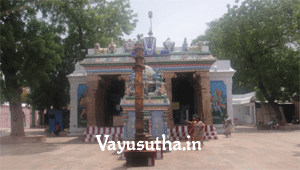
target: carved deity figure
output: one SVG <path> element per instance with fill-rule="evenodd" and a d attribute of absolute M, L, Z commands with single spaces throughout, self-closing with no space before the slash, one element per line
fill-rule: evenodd
<path fill-rule="evenodd" d="M 111 39 L 111 43 L 109 45 L 109 49 L 110 53 L 115 53 L 116 51 L 116 45 L 113 40 L 114 39 Z"/>
<path fill-rule="evenodd" d="M 163 44 L 166 50 L 170 51 L 174 51 L 175 42 L 174 42 L 169 38 L 164 42 L 163 43 Z"/>
<path fill-rule="evenodd" d="M 188 46 L 187 39 L 185 36 L 184 41 L 182 47 L 183 52 L 184 51 L 187 51 L 188 50 Z"/>
<path fill-rule="evenodd" d="M 128 96 L 126 97 L 130 96 L 131 90 L 130 85 L 129 87 L 127 83 L 126 85 L 125 90 L 125 96 Z"/>
<path fill-rule="evenodd" d="M 197 46 L 191 46 L 189 49 L 189 51 L 202 51 L 203 47 L 203 45 L 202 41 L 198 41 Z"/>
<path fill-rule="evenodd" d="M 159 88 L 161 96 L 166 96 L 166 90 L 165 85 L 161 85 L 160 90 Z"/>
<path fill-rule="evenodd" d="M 100 48 L 100 44 L 99 43 L 95 43 L 94 47 L 95 53 L 95 54 L 108 53 L 108 52 L 107 48 Z"/>
<path fill-rule="evenodd" d="M 202 41 L 198 41 L 197 46 L 198 51 L 202 51 L 203 47 L 203 42 Z"/>

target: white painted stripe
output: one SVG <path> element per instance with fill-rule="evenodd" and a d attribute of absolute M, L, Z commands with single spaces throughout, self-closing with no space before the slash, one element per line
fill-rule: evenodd
<path fill-rule="evenodd" d="M 115 128 L 112 128 L 111 130 L 111 134 L 114 134 L 115 132 Z"/>

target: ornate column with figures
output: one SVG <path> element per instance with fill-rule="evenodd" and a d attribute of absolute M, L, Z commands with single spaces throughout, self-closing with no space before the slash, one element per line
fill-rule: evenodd
<path fill-rule="evenodd" d="M 135 61 L 135 66 L 134 64 L 133 69 L 135 73 L 135 81 L 134 85 L 135 89 L 135 115 L 136 117 L 135 122 L 135 126 L 136 132 L 134 136 L 136 145 L 139 141 L 146 141 L 146 133 L 144 132 L 145 128 L 144 117 L 144 92 L 143 73 L 144 68 L 145 70 L 144 61 L 144 51 L 143 44 L 142 44 L 138 41 L 135 46 L 134 51 L 136 53 L 134 57 Z"/>

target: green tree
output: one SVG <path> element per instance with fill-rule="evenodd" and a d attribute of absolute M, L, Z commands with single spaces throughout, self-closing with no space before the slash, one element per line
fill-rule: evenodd
<path fill-rule="evenodd" d="M 74 0 L 68 0 L 64 1 L 58 0 L 53 0 L 46 3 L 41 3 L 39 6 L 43 14 L 43 18 L 54 27 L 56 31 L 62 38 L 56 42 L 64 47 L 65 56 L 61 63 L 54 70 L 49 73 L 50 82 L 43 82 L 42 86 L 31 90 L 30 98 L 32 103 L 38 110 L 42 111 L 51 107 L 60 110 L 68 104 L 70 100 L 69 89 L 70 85 L 66 76 L 74 71 L 74 66 L 77 61 L 81 61 L 87 53 L 87 48 L 93 48 L 94 44 L 98 42 L 103 47 L 107 47 L 112 37 L 119 47 L 125 42 L 121 36 L 124 34 L 129 34 L 136 27 L 136 16 L 130 8 L 129 1 L 125 0 L 106 1 Z"/>
<path fill-rule="evenodd" d="M 299 26 L 295 26 L 299 21 L 299 0 L 290 1 L 280 0 L 263 0 L 259 1 L 245 0 L 240 6 L 236 5 L 232 7 L 228 6 L 228 12 L 222 17 L 208 24 L 209 28 L 206 31 L 204 36 L 209 42 L 210 49 L 214 55 L 220 59 L 230 59 L 234 69 L 238 70 L 235 76 L 240 85 L 253 85 L 264 97 L 276 112 L 279 120 L 285 119 L 274 100 L 280 100 L 284 101 L 289 100 L 295 93 L 299 94 L 299 67 L 300 63 L 299 56 Z"/>
<path fill-rule="evenodd" d="M 97 41 L 102 47 L 107 47 L 112 37 L 119 46 L 122 41 L 121 36 L 125 34 L 129 35 L 134 29 L 138 20 L 136 18 L 138 14 L 134 14 L 132 9 L 130 9 L 130 4 L 129 0 L 116 0 L 112 1 L 100 0 L 67 0 L 63 1 L 59 0 L 53 0 L 41 5 L 43 17 L 49 19 L 50 23 L 56 26 L 58 30 L 61 30 L 61 33 L 66 34 L 65 42 L 66 55 L 69 56 L 75 57 L 77 61 L 81 61 L 87 53 L 88 48 L 92 48 Z"/>
<path fill-rule="evenodd" d="M 36 89 L 32 89 L 30 97 L 32 104 L 36 106 L 39 110 L 43 110 L 52 107 L 55 109 L 61 109 L 69 103 L 69 83 L 66 76 L 74 71 L 74 66 L 77 61 L 81 61 L 87 53 L 88 48 L 92 48 L 96 42 L 100 43 L 102 47 L 107 47 L 112 37 L 119 47 L 124 41 L 121 36 L 124 34 L 129 34 L 135 28 L 137 20 L 135 19 L 137 15 L 130 9 L 129 1 L 125 0 L 106 1 L 74 0 L 68 0 L 64 1 L 58 0 L 53 0 L 46 3 L 39 4 L 39 6 L 43 14 L 43 18 L 49 21 L 49 22 L 63 38 L 60 42 L 64 49 L 65 53 L 65 57 L 55 70 L 50 73 L 51 82 L 45 82 L 41 88 Z"/>
<path fill-rule="evenodd" d="M 37 9 L 34 7 L 28 7 L 23 10 L 17 10 L 14 12 L 7 15 L 1 15 L 0 19 L 1 21 L 1 32 L 0 36 L 1 48 L 0 54 L 1 58 L 0 62 L 1 66 L 1 71 L 4 76 L 1 80 L 1 86 L 3 93 L 10 104 L 11 120 L 11 136 L 24 136 L 23 117 L 21 101 L 22 87 L 38 87 L 42 81 L 50 81 L 48 74 L 49 71 L 54 70 L 56 65 L 60 63 L 63 55 L 63 48 L 54 42 L 55 35 L 46 23 L 35 18 Z M 20 7 L 31 1 L 19 0 L 17 1 L 7 0 L 5 1 L 1 1 L 1 11 L 5 11 L 15 9 L 15 7 Z"/>

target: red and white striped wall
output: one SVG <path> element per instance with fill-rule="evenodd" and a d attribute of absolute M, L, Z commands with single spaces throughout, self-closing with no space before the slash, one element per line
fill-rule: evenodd
<path fill-rule="evenodd" d="M 104 135 L 109 135 L 108 141 L 121 141 L 121 140 L 123 136 L 123 127 L 87 127 L 83 140 L 83 142 L 97 142 L 96 135 L 101 135 L 100 139 L 103 143 L 105 139 Z"/>
<path fill-rule="evenodd" d="M 188 130 L 188 125 L 184 125 L 180 126 L 174 126 L 174 128 L 170 129 L 168 129 L 168 134 L 170 142 L 171 141 L 180 141 L 187 140 Z M 212 126 L 214 125 L 206 125 L 205 128 L 204 140 L 207 140 L 218 139 L 217 134 L 216 130 L 215 132 L 215 127 Z"/>
<path fill-rule="evenodd" d="M 103 143 L 105 139 L 103 135 L 109 135 L 108 141 L 121 141 L 123 136 L 123 127 L 87 127 L 83 140 L 83 142 L 97 142 L 96 135 L 101 135 L 100 139 Z M 188 126 L 186 125 L 183 125 L 179 126 L 174 126 L 174 128 L 170 129 L 167 130 L 170 142 L 171 141 L 183 141 L 187 140 L 188 132 Z M 204 140 L 207 140 L 218 139 L 217 134 L 217 133 L 214 126 L 213 128 L 213 125 L 206 125 L 205 128 Z"/>

